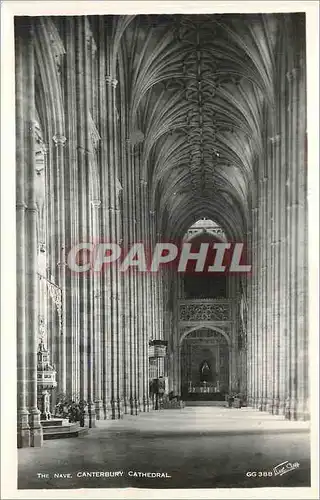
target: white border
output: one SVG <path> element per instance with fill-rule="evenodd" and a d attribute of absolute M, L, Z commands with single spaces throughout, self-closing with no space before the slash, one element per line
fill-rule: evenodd
<path fill-rule="evenodd" d="M 310 499 L 318 497 L 318 465 L 319 379 L 318 375 L 319 331 L 318 311 L 319 303 L 318 268 L 319 256 L 319 122 L 319 8 L 317 1 L 225 1 L 136 1 L 3 1 L 1 7 L 1 144 L 1 225 L 2 229 L 1 292 L 1 325 L 2 329 L 1 370 L 1 417 L 1 442 L 2 464 L 1 473 L 2 499 L 34 499 L 38 498 L 57 499 L 89 497 L 94 498 L 195 498 L 258 498 Z M 312 423 L 311 430 L 312 456 L 312 488 L 209 489 L 162 490 L 130 489 L 34 490 L 17 490 L 16 409 L 16 341 L 15 300 L 16 296 L 15 239 L 15 114 L 13 15 L 70 15 L 160 13 L 231 13 L 259 12 L 307 12 L 307 67 L 308 163 L 309 229 L 309 298 L 311 344 L 310 349 L 310 379 L 312 383 L 311 404 Z"/>

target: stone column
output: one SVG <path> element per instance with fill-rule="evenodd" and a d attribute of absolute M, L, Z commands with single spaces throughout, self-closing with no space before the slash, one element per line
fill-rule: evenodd
<path fill-rule="evenodd" d="M 130 404 L 131 410 L 131 414 L 136 415 L 139 413 L 140 409 L 139 401 L 138 360 L 137 350 L 138 350 L 137 338 L 139 325 L 138 324 L 137 296 L 137 282 L 136 277 L 132 273 L 131 280 L 131 306 L 132 314 L 131 337 L 131 353 L 132 375 L 132 396 Z"/>
<path fill-rule="evenodd" d="M 111 287 L 111 281 L 112 277 L 109 265 L 103 271 L 102 281 L 103 299 L 103 334 L 102 338 L 103 348 L 103 374 L 102 378 L 103 382 L 103 389 L 102 394 L 104 413 L 104 418 L 113 418 L 113 410 L 111 404 L 113 398 L 112 383 L 113 372 L 112 369 L 112 325 L 111 306 L 112 308 L 111 297 L 112 290 Z M 102 239 L 106 241 L 111 241 L 110 230 L 110 210 L 107 205 L 108 201 L 104 203 L 103 212 L 103 228 Z M 109 182 L 108 177 L 106 172 L 103 172 L 103 196 L 108 198 L 107 183 Z"/>
<path fill-rule="evenodd" d="M 123 399 L 124 407 L 124 414 L 130 414 L 130 399 L 132 396 L 132 368 L 131 363 L 132 359 L 131 352 L 131 298 L 130 291 L 131 283 L 131 278 L 128 273 L 122 273 L 122 284 L 123 308 L 122 313 L 123 321 L 122 325 L 123 331 L 123 358 L 122 367 L 124 374 L 124 395 Z M 123 158 L 127 159 L 122 164 L 122 178 L 123 190 L 122 209 L 123 213 L 122 218 L 122 226 L 123 248 L 126 252 L 129 247 L 130 235 L 130 227 L 133 223 L 130 210 L 129 201 L 129 194 L 130 184 L 128 179 L 130 168 L 130 159 L 131 149 L 130 140 L 126 138 L 123 148 Z M 125 113 L 126 109 L 123 109 L 123 113 Z M 124 123 L 121 124 L 124 128 Z"/>
<path fill-rule="evenodd" d="M 288 341 L 288 355 L 289 359 L 287 376 L 288 384 L 288 391 L 285 412 L 285 416 L 290 419 L 296 419 L 296 401 L 297 379 L 296 367 L 297 349 L 297 320 L 296 301 L 297 285 L 296 280 L 297 258 L 297 180 L 297 159 L 296 155 L 297 147 L 296 123 L 298 118 L 297 113 L 297 88 L 296 69 L 291 72 L 287 73 L 288 83 L 288 99 L 289 103 L 288 110 L 288 153 L 289 177 L 287 180 L 288 196 L 287 213 L 288 235 L 288 252 L 287 256 L 289 265 L 287 280 L 287 295 L 289 302 Z"/>
<path fill-rule="evenodd" d="M 110 346 L 111 339 L 110 334 L 111 328 L 110 305 L 110 295 L 111 297 L 109 269 L 104 269 L 101 279 L 101 289 L 102 293 L 101 300 L 102 315 L 101 322 L 101 339 L 102 351 L 101 355 L 102 371 L 102 386 L 103 418 L 105 419 L 109 418 L 111 414 L 111 344 Z M 101 237 L 103 241 L 108 241 L 110 237 L 109 210 L 109 171 L 106 167 L 109 163 L 109 148 L 108 127 L 109 123 L 107 118 L 100 119 L 100 134 L 101 138 L 100 159 L 101 171 L 100 169 L 101 189 Z M 98 52 L 99 85 L 98 90 L 99 110 L 108 110 L 108 99 L 106 81 L 106 60 L 107 32 L 105 24 L 105 17 L 99 16 L 98 23 L 99 42 L 100 48 Z"/>
<path fill-rule="evenodd" d="M 143 280 L 141 274 L 135 269 L 133 269 L 132 274 L 134 282 L 134 316 L 135 320 L 134 335 L 134 353 L 135 375 L 135 382 L 136 396 L 135 401 L 136 405 L 135 409 L 137 413 L 143 410 L 143 357 L 142 344 L 144 324 L 143 297 Z M 135 145 L 134 160 L 133 184 L 134 188 L 133 207 L 136 220 L 133 243 L 137 243 L 141 241 L 142 237 L 142 226 L 141 201 L 144 194 L 145 181 L 140 179 L 140 145 Z"/>
<path fill-rule="evenodd" d="M 258 306 L 259 306 L 258 299 L 259 294 L 258 283 L 259 262 L 258 257 L 258 244 L 259 246 L 258 237 L 258 209 L 254 208 L 252 211 L 253 228 L 252 233 L 252 262 L 253 284 L 253 311 L 252 334 L 252 361 L 253 365 L 252 370 L 253 391 L 252 402 L 254 408 L 258 407 L 259 391 L 259 380 L 258 357 L 258 315 L 259 311 Z"/>
<path fill-rule="evenodd" d="M 107 266 L 104 272 L 105 282 L 104 286 L 105 290 L 105 332 L 106 334 L 105 347 L 107 354 L 105 361 L 106 367 L 106 379 L 108 387 L 108 395 L 110 399 L 107 402 L 107 411 L 109 419 L 114 419 L 118 418 L 117 391 L 117 376 L 118 372 L 117 353 L 117 336 L 116 323 L 117 299 L 114 281 L 115 277 L 115 270 L 113 266 Z M 113 187 L 115 183 L 114 160 L 114 151 L 113 153 L 114 142 L 113 133 L 114 135 L 113 78 L 110 74 L 105 77 L 106 87 L 106 109 L 107 115 L 106 119 L 107 123 L 104 140 L 107 141 L 105 145 L 106 151 L 106 162 L 108 165 L 108 175 L 105 175 L 105 195 L 108 205 L 105 224 L 105 232 L 102 238 L 107 241 L 116 242 L 115 225 L 115 200 Z"/>
<path fill-rule="evenodd" d="M 103 418 L 102 389 L 102 383 L 101 379 L 102 375 L 101 348 L 101 278 L 100 273 L 93 273 L 92 278 L 93 284 L 91 300 L 92 302 L 91 309 L 93 328 L 93 346 L 92 344 L 93 352 L 93 402 L 94 400 L 96 419 L 100 420 Z M 101 200 L 91 200 L 92 226 L 92 237 L 94 242 L 99 242 L 100 234 L 100 216 Z"/>
<path fill-rule="evenodd" d="M 180 352 L 180 338 L 181 334 L 180 323 L 180 312 L 179 307 L 175 307 L 175 314 L 173 320 L 174 330 L 172 333 L 173 337 L 172 342 L 172 350 L 171 363 L 172 369 L 171 373 L 172 379 L 172 389 L 175 394 L 181 395 L 181 375 Z M 173 271 L 169 274 L 172 281 L 174 294 L 173 299 L 173 303 L 178 303 L 178 285 L 177 281 L 178 273 Z"/>
<path fill-rule="evenodd" d="M 61 329 L 59 333 L 58 354 L 58 384 L 59 392 L 66 393 L 66 383 L 67 379 L 66 366 L 66 325 L 67 321 L 66 314 L 66 289 L 65 285 L 66 277 L 66 260 L 65 237 L 65 218 L 64 179 L 64 149 L 66 142 L 66 137 L 61 134 L 57 134 L 53 137 L 54 147 L 53 163 L 56 173 L 56 215 L 57 233 L 58 255 L 59 260 L 57 263 L 59 274 L 59 285 L 62 291 L 62 316 Z"/>
<path fill-rule="evenodd" d="M 263 197 L 264 191 L 263 172 L 259 181 L 258 211 L 257 220 L 257 245 L 256 249 L 257 257 L 257 305 L 257 334 L 256 338 L 257 344 L 257 355 L 256 359 L 257 367 L 257 400 L 256 402 L 257 408 L 261 410 L 263 405 L 263 390 L 264 386 L 263 367 L 264 343 L 264 337 L 263 330 L 264 326 L 263 307 L 263 288 L 265 269 L 265 264 L 263 258 L 264 254 L 263 249 L 264 242 L 263 238 L 264 218 L 264 214 Z"/>
<path fill-rule="evenodd" d="M 297 224 L 298 231 L 297 236 L 297 252 L 298 256 L 297 267 L 297 301 L 296 305 L 297 317 L 297 406 L 296 415 L 298 419 L 306 420 L 310 418 L 309 397 L 309 362 L 308 357 L 309 353 L 308 304 L 308 258 L 307 247 L 308 241 L 307 206 L 306 191 L 307 193 L 307 173 L 306 130 L 306 90 L 305 57 L 304 52 L 299 62 L 298 72 L 296 76 L 298 80 L 297 98 L 298 114 L 299 117 L 297 131 Z"/>
<path fill-rule="evenodd" d="M 248 306 L 247 319 L 247 351 L 246 355 L 247 363 L 247 390 L 246 388 L 247 402 L 248 406 L 253 406 L 253 305 L 252 301 L 253 293 L 253 275 L 251 271 L 251 275 L 247 275 L 247 288 L 248 292 L 247 299 Z M 251 265 L 252 265 L 252 222 L 252 210 L 251 212 L 251 223 L 250 230 L 247 234 L 247 248 L 249 253 Z"/>
<path fill-rule="evenodd" d="M 42 429 L 40 421 L 40 412 L 37 407 L 37 360 L 38 338 L 38 278 L 37 274 L 38 264 L 37 228 L 38 208 L 36 203 L 35 184 L 36 171 L 35 166 L 35 86 L 34 63 L 34 47 L 32 21 L 23 26 L 22 42 L 24 46 L 23 51 L 23 61 L 25 68 L 23 79 L 24 97 L 24 157 L 26 188 L 25 195 L 26 204 L 25 221 L 26 232 L 25 236 L 26 260 L 25 268 L 26 274 L 25 288 L 26 302 L 26 368 L 25 372 L 26 390 L 28 397 L 30 436 L 30 445 L 34 447 L 42 446 L 43 438 Z M 24 429 L 24 444 L 27 444 L 28 434 L 27 429 Z"/>
<path fill-rule="evenodd" d="M 84 43 L 85 25 L 85 19 L 81 17 L 75 18 L 75 71 L 77 90 L 76 97 L 77 119 L 77 153 L 78 175 L 78 239 L 85 242 L 89 240 L 90 234 L 90 208 L 88 188 L 89 184 L 89 170 L 90 166 L 89 151 L 89 143 L 87 117 L 87 105 L 85 88 L 86 84 L 87 58 L 85 51 L 86 47 Z M 93 418 L 92 411 L 91 390 L 88 370 L 89 366 L 90 330 L 89 305 L 90 297 L 90 283 L 91 277 L 83 273 L 79 277 L 79 345 L 80 343 L 79 378 L 80 398 L 88 403 L 88 407 L 85 411 L 85 423 L 90 426 Z"/>
<path fill-rule="evenodd" d="M 264 406 L 267 411 L 272 412 L 273 398 L 274 359 L 273 354 L 274 345 L 273 328 L 273 307 L 274 302 L 273 283 L 274 264 L 273 257 L 273 246 L 272 242 L 273 234 L 274 212 L 274 193 L 275 189 L 273 181 L 273 166 L 275 158 L 274 143 L 267 137 L 267 152 L 268 150 L 267 167 L 266 196 L 266 222 L 265 241 L 266 251 L 265 249 L 266 269 L 265 296 L 265 320 L 266 324 L 265 328 L 266 332 L 265 367 L 266 380 L 265 387 L 265 397 Z"/>
<path fill-rule="evenodd" d="M 128 273 L 129 287 L 128 293 L 129 295 L 129 336 L 128 343 L 129 347 L 130 373 L 129 409 L 131 414 L 133 415 L 137 414 L 137 397 L 136 350 L 135 346 L 136 330 L 136 317 L 135 302 L 136 298 L 135 287 L 135 277 L 131 271 Z M 132 161 L 133 160 L 131 147 L 130 150 L 128 177 L 128 229 L 128 249 L 135 242 L 136 223 L 137 223 L 134 210 L 135 188 L 134 176 L 133 172 Z"/>
<path fill-rule="evenodd" d="M 157 339 L 164 339 L 164 289 L 165 273 L 165 269 L 160 267 L 156 282 L 157 297 L 156 304 L 158 322 L 156 326 L 155 334 Z M 160 358 L 158 361 L 158 375 L 163 377 L 164 373 L 164 359 Z M 158 241 L 161 241 L 162 236 L 159 232 L 158 237 Z M 180 373 L 179 378 L 180 380 Z"/>
<path fill-rule="evenodd" d="M 109 335 L 110 342 L 109 345 L 111 355 L 108 360 L 111 364 L 111 387 L 110 416 L 113 419 L 121 418 L 123 414 L 122 387 L 122 377 L 123 373 L 121 369 L 122 349 L 121 304 L 121 285 L 119 271 L 117 265 L 111 265 L 106 273 L 107 283 L 110 278 L 108 305 L 106 313 L 111 315 L 111 324 L 107 326 L 111 329 Z M 106 93 L 107 113 L 108 122 L 107 127 L 108 147 L 107 152 L 108 156 L 109 168 L 107 181 L 107 190 L 109 202 L 109 230 L 106 236 L 108 240 L 115 243 L 119 243 L 120 237 L 120 230 L 121 214 L 118 205 L 117 178 L 118 166 L 118 151 L 117 147 L 118 135 L 117 110 L 116 107 L 116 93 L 117 81 L 110 73 L 106 78 L 107 89 Z"/>
<path fill-rule="evenodd" d="M 75 35 L 75 29 L 78 21 L 75 17 L 69 16 L 64 19 L 63 25 L 65 49 L 66 53 L 63 57 L 63 63 L 60 69 L 62 92 L 64 96 L 65 122 L 65 128 L 67 139 L 64 158 L 65 166 L 65 233 L 67 251 L 79 243 L 80 214 L 79 205 L 81 180 L 79 168 L 76 168 L 78 151 L 78 145 L 82 146 L 82 142 L 78 142 L 78 127 L 83 129 L 81 119 L 83 111 L 83 104 L 79 105 L 77 100 L 81 98 L 78 94 L 77 89 L 80 85 L 79 76 L 76 69 L 77 61 L 77 39 Z M 75 399 L 79 399 L 80 391 L 80 338 L 83 327 L 79 320 L 80 316 L 80 284 L 83 280 L 83 276 L 78 273 L 74 273 L 66 267 L 66 298 L 65 309 L 67 314 L 65 327 L 66 333 L 66 360 L 67 382 L 67 394 L 72 394 Z"/>
<path fill-rule="evenodd" d="M 288 214 L 290 261 L 288 286 L 290 287 L 289 304 L 290 327 L 289 334 L 288 394 L 285 412 L 286 417 L 290 419 L 305 418 L 307 413 L 305 405 L 304 387 L 308 378 L 304 366 L 306 359 L 307 345 L 306 324 L 305 320 L 306 314 L 306 282 L 305 255 L 306 235 L 305 204 L 306 182 L 304 154 L 305 146 L 305 103 L 303 98 L 304 90 L 300 91 L 300 86 L 304 86 L 304 82 L 300 81 L 299 68 L 295 68 L 287 74 L 289 85 L 289 143 L 290 163 L 291 167 L 288 188 L 289 193 Z M 303 99 L 301 108 L 299 98 Z"/>
<path fill-rule="evenodd" d="M 115 194 L 116 217 L 115 224 L 115 240 L 121 247 L 123 243 L 122 224 L 122 213 L 119 199 L 122 188 L 119 180 L 120 164 L 121 159 L 119 149 L 120 130 L 119 119 L 119 115 L 117 105 L 117 95 L 118 81 L 114 77 L 112 84 L 113 107 L 114 137 L 114 146 L 113 150 L 114 154 L 115 178 L 115 183 L 113 187 Z M 121 283 L 121 277 L 119 271 L 118 266 L 115 266 L 116 276 L 117 315 L 117 329 L 118 333 L 117 338 L 117 353 L 118 377 L 117 404 L 118 418 L 123 418 L 124 413 L 123 396 L 123 387 L 124 379 L 123 372 L 121 365 L 123 358 L 123 336 L 122 315 L 123 301 Z"/>
<path fill-rule="evenodd" d="M 276 135 L 270 139 L 273 146 L 273 172 L 272 176 L 273 180 L 273 216 L 272 247 L 272 282 L 272 325 L 273 349 L 272 358 L 273 388 L 272 401 L 270 411 L 274 414 L 279 414 L 279 409 L 280 401 L 279 397 L 280 367 L 280 317 L 279 308 L 281 299 L 280 282 L 280 233 L 281 229 L 280 224 L 280 206 L 281 178 L 280 174 L 281 170 L 281 154 L 280 135 Z"/>
<path fill-rule="evenodd" d="M 162 310 L 163 318 L 163 338 L 168 341 L 171 335 L 171 310 L 169 302 L 170 300 L 170 292 L 171 294 L 170 286 L 170 282 L 169 269 L 165 269 L 165 274 L 163 294 L 163 312 Z M 168 347 L 166 357 L 163 358 L 163 372 L 165 377 L 168 377 Z M 168 391 L 168 387 L 166 387 L 166 391 Z"/>
<path fill-rule="evenodd" d="M 268 265 L 269 271 L 268 276 L 269 296 L 270 304 L 268 310 L 268 335 L 271 345 L 268 346 L 268 357 L 269 359 L 267 368 L 268 372 L 268 393 L 267 410 L 271 413 L 273 412 L 275 392 L 275 382 L 276 374 L 274 373 L 275 369 L 275 312 L 275 285 L 276 281 L 275 276 L 275 247 L 274 243 L 275 239 L 275 224 L 276 226 L 275 214 L 276 194 L 275 177 L 276 161 L 275 146 L 273 138 L 269 137 L 268 140 L 269 146 L 271 150 L 271 163 L 269 169 L 270 186 L 268 190 L 270 207 L 269 241 L 269 254 Z"/>
<path fill-rule="evenodd" d="M 155 281 L 155 276 L 153 272 L 149 272 L 147 276 L 148 283 L 147 292 L 147 307 L 148 315 L 147 326 L 146 347 L 148 352 L 149 341 L 154 338 L 155 326 L 155 299 L 154 295 Z M 149 211 L 149 219 L 147 233 L 148 245 L 150 252 L 150 256 L 151 258 L 154 248 L 154 237 L 155 219 L 155 215 L 156 215 L 154 211 Z M 148 376 L 147 380 L 148 396 L 149 394 L 149 384 L 150 380 L 149 375 L 149 358 L 148 356 L 147 365 L 147 372 Z M 152 401 L 149 401 L 149 410 L 152 406 Z"/>
<path fill-rule="evenodd" d="M 46 167 L 46 186 L 47 194 L 46 198 L 47 206 L 47 246 L 48 252 L 47 256 L 49 269 L 47 275 L 48 280 L 56 285 L 59 283 L 56 275 L 57 269 L 56 265 L 58 260 L 57 255 L 58 248 L 56 234 L 56 191 L 55 184 L 56 174 L 54 166 L 54 151 L 55 147 L 52 139 L 49 143 Z M 47 294 L 48 314 L 48 348 L 50 352 L 51 360 L 58 369 L 59 359 L 59 341 L 61 325 L 60 316 L 57 312 L 57 309 L 50 293 Z M 59 386 L 52 391 L 51 401 L 53 409 L 56 401 L 56 396 L 60 391 Z"/>
<path fill-rule="evenodd" d="M 246 278 L 247 288 L 247 323 L 246 346 L 246 398 L 248 406 L 252 406 L 252 396 L 253 392 L 252 375 L 252 309 L 252 271 Z M 252 264 L 252 216 L 250 210 L 251 219 L 248 231 L 247 232 L 247 243 L 248 261 Z"/>
<path fill-rule="evenodd" d="M 90 237 L 93 236 L 97 228 L 92 226 L 97 222 L 92 216 L 92 207 L 90 201 L 89 189 L 93 190 L 92 179 L 90 175 L 90 171 L 94 166 L 94 156 L 95 142 L 92 137 L 93 132 L 92 123 L 92 60 L 93 56 L 92 49 L 92 36 L 88 27 L 88 19 L 84 16 L 82 26 L 83 69 L 84 71 L 82 83 L 83 84 L 82 91 L 84 95 L 84 127 L 85 131 L 84 138 L 84 145 L 86 161 L 87 175 L 86 211 L 87 225 L 87 232 Z M 87 303 L 86 307 L 87 315 L 86 327 L 87 331 L 87 347 L 88 401 L 88 405 L 89 427 L 95 427 L 97 418 L 95 401 L 96 397 L 95 392 L 95 361 L 94 357 L 95 347 L 95 328 L 97 318 L 93 319 L 93 312 L 96 305 L 96 301 L 94 297 L 96 282 L 92 275 L 89 274 L 87 281 Z"/>
<path fill-rule="evenodd" d="M 268 182 L 267 173 L 262 173 L 263 176 L 261 180 L 261 195 L 260 204 L 261 222 L 260 235 L 261 233 L 260 242 L 260 261 L 261 279 L 260 294 L 261 298 L 260 303 L 260 328 L 258 333 L 260 337 L 260 354 L 259 363 L 261 382 L 260 391 L 260 398 L 259 409 L 265 411 L 267 408 L 266 400 L 267 402 L 267 375 L 266 371 L 267 357 L 267 347 L 268 341 L 267 334 L 266 311 L 266 304 L 268 299 L 267 294 L 267 285 L 266 287 L 267 279 L 267 247 L 268 243 L 266 233 L 268 215 L 267 208 L 267 196 Z"/>
<path fill-rule="evenodd" d="M 130 414 L 135 415 L 138 413 L 138 407 L 137 364 L 137 346 L 136 342 L 137 330 L 137 315 L 136 302 L 137 298 L 136 287 L 136 275 L 130 270 L 128 274 L 129 280 L 129 288 L 130 320 L 129 332 L 130 360 L 130 372 L 131 376 L 130 385 L 130 395 L 129 399 L 130 407 Z M 128 240 L 130 248 L 136 241 L 137 222 L 136 215 L 136 184 L 134 168 L 134 155 L 133 146 L 130 146 L 129 164 L 128 173 L 128 210 L 130 215 L 129 220 L 129 235 Z"/>
<path fill-rule="evenodd" d="M 148 360 L 148 344 L 150 328 L 149 327 L 149 310 L 148 306 L 149 292 L 149 273 L 145 272 L 141 276 L 143 284 L 143 323 L 142 342 L 139 348 L 142 352 L 142 357 L 143 387 L 142 391 L 143 395 L 142 400 L 142 407 L 143 411 L 149 411 L 149 393 Z M 141 182 L 141 204 L 142 226 L 142 238 L 141 242 L 143 243 L 146 254 L 149 250 L 150 244 L 149 240 L 150 236 L 149 229 L 149 198 L 148 185 L 146 181 Z M 146 255 L 147 265 L 148 267 L 148 255 Z"/>
<path fill-rule="evenodd" d="M 130 414 L 131 381 L 132 376 L 131 371 L 132 370 L 131 363 L 131 320 L 130 287 L 130 280 L 129 273 L 123 273 L 122 277 L 123 297 L 123 321 L 122 325 L 123 331 L 123 357 L 122 368 L 124 375 L 124 394 L 123 398 L 124 410 L 124 414 Z M 129 217 L 127 202 L 123 201 L 123 216 L 122 220 L 123 224 L 123 246 L 126 250 L 128 247 L 128 227 L 132 222 Z M 124 187 L 127 183 L 125 180 Z"/>
<path fill-rule="evenodd" d="M 286 209 L 287 201 L 286 179 L 288 166 L 287 167 L 286 120 L 286 110 L 284 105 L 280 117 L 280 127 L 281 133 L 280 150 L 279 189 L 279 288 L 278 317 L 279 339 L 279 414 L 284 414 L 286 395 L 288 352 L 287 344 L 288 332 L 288 311 L 287 288 L 287 278 L 288 270 L 287 266 L 288 262 L 287 253 L 288 242 L 287 235 Z M 284 89 L 282 95 L 283 97 L 287 89 Z"/>
<path fill-rule="evenodd" d="M 239 316 L 238 312 L 239 304 L 239 295 L 237 289 L 237 277 L 230 277 L 229 282 L 229 297 L 232 298 L 231 319 L 230 340 L 231 340 L 229 356 L 229 387 L 231 392 L 237 392 L 238 388 L 238 333 L 239 323 L 238 325 Z"/>
<path fill-rule="evenodd" d="M 29 416 L 27 405 L 26 350 L 27 333 L 26 332 L 26 297 L 25 293 L 26 279 L 26 263 L 25 246 L 26 242 L 25 211 L 27 207 L 25 200 L 26 173 L 25 170 L 25 142 L 24 138 L 26 125 L 25 118 L 25 94 L 28 81 L 26 71 L 26 60 L 27 52 L 23 35 L 17 25 L 16 30 L 15 59 L 16 103 L 16 232 L 17 238 L 16 257 L 17 267 L 16 271 L 17 287 L 17 436 L 18 448 L 30 447 L 30 429 L 28 420 Z"/>
<path fill-rule="evenodd" d="M 121 277 L 118 266 L 114 266 L 115 276 L 115 291 L 116 303 L 115 314 L 117 337 L 117 347 L 116 352 L 118 369 L 117 370 L 117 403 L 116 407 L 117 413 L 117 418 L 123 418 L 124 412 L 123 396 L 124 372 L 122 368 L 123 354 L 123 336 L 122 315 L 123 303 L 122 298 Z M 116 242 L 122 247 L 122 237 L 120 232 L 122 221 L 122 214 L 117 201 L 117 208 L 115 212 L 116 216 L 115 224 L 116 234 Z"/>

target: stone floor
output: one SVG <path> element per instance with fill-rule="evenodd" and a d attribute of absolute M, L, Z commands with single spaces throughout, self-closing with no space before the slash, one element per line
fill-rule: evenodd
<path fill-rule="evenodd" d="M 91 429 L 88 436 L 62 440 L 46 441 L 41 449 L 23 449 L 18 451 L 19 473 L 18 487 L 22 489 L 139 487 L 144 488 L 208 488 L 239 487 L 310 486 L 309 427 L 308 422 L 294 422 L 246 408 L 234 409 L 219 407 L 188 407 L 183 409 L 154 411 L 136 416 L 128 416 L 118 421 L 99 421 L 96 429 Z M 273 468 L 286 461 L 300 465 L 282 475 L 274 475 Z M 163 473 L 171 477 L 134 477 L 133 472 Z M 85 472 L 106 472 L 105 477 L 83 477 Z M 248 477 L 246 472 L 257 472 L 257 477 Z M 270 474 L 259 478 L 259 472 Z M 59 474 L 64 474 L 70 477 L 54 477 Z M 114 472 L 119 472 L 117 477 L 111 477 Z"/>

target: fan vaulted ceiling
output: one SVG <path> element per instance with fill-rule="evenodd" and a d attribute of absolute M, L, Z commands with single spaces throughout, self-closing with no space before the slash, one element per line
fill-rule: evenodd
<path fill-rule="evenodd" d="M 274 48 L 276 42 L 277 18 L 272 15 L 178 15 L 174 16 L 136 16 L 127 24 L 121 39 L 121 60 L 126 62 L 127 91 L 131 122 L 131 142 L 141 144 L 142 178 L 148 181 L 155 210 L 161 214 L 162 229 L 166 229 L 168 235 L 182 235 L 193 222 L 203 216 L 209 217 L 222 226 L 231 237 L 239 237 L 245 232 L 251 195 L 255 180 L 255 164 L 261 152 L 264 109 L 265 102 L 273 106 Z"/>

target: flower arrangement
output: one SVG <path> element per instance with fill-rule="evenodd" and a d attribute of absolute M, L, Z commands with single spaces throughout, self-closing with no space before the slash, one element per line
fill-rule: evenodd
<path fill-rule="evenodd" d="M 227 393 L 225 397 L 228 404 L 228 407 L 232 407 L 241 408 L 242 406 L 246 406 L 245 397 L 242 393 L 232 392 L 228 394 Z"/>
<path fill-rule="evenodd" d="M 165 395 L 162 401 L 162 408 L 167 409 L 171 409 L 184 408 L 185 404 L 180 395 L 175 395 L 173 391 L 172 391 L 167 395 Z"/>
<path fill-rule="evenodd" d="M 70 423 L 80 422 L 80 425 L 84 425 L 85 410 L 87 406 L 87 402 L 78 398 L 74 396 L 62 393 L 57 396 L 57 401 L 55 407 L 55 415 L 58 417 L 68 419 Z"/>

